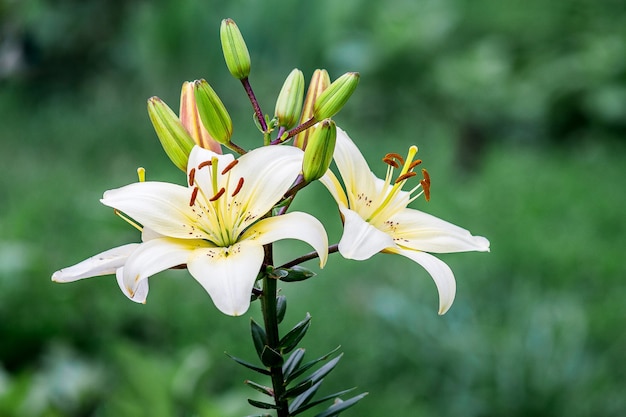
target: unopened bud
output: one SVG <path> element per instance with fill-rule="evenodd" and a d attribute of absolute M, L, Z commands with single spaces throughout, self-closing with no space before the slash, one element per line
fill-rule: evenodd
<path fill-rule="evenodd" d="M 359 79 L 359 73 L 355 72 L 348 72 L 337 79 L 326 89 L 321 94 L 317 99 L 314 106 L 314 116 L 316 120 L 322 120 L 333 116 L 338 113 L 348 100 L 358 85 Z"/>
<path fill-rule="evenodd" d="M 236 78 L 241 80 L 247 78 L 250 72 L 251 62 L 248 50 L 242 35 L 236 24 L 231 18 L 222 20 L 220 30 L 220 36 L 224 57 L 228 68 L 231 74 Z"/>
<path fill-rule="evenodd" d="M 155 130 L 164 150 L 172 162 L 181 170 L 186 171 L 189 154 L 194 145 L 194 141 L 173 111 L 158 97 L 153 97 L 148 100 L 148 113 Z"/>
<path fill-rule="evenodd" d="M 330 84 L 330 78 L 326 70 L 315 69 L 309 85 L 305 99 L 301 116 L 299 123 L 301 124 L 313 117 L 314 111 L 314 105 L 317 99 L 320 95 Z M 294 145 L 304 150 L 306 147 L 309 135 L 310 135 L 311 129 L 306 129 L 296 135 L 294 141 Z"/>
<path fill-rule="evenodd" d="M 335 122 L 330 119 L 325 119 L 312 128 L 312 131 L 309 137 L 309 141 L 305 150 L 303 162 L 303 177 L 306 182 L 310 182 L 319 179 L 325 174 L 329 167 L 332 160 L 336 141 L 336 127 Z"/>
<path fill-rule="evenodd" d="M 278 119 L 278 125 L 288 129 L 292 128 L 297 122 L 301 112 L 304 93 L 304 77 L 302 72 L 297 69 L 293 69 L 285 81 L 278 96 L 275 108 L 275 115 Z"/>
<path fill-rule="evenodd" d="M 194 83 L 186 81 L 184 82 L 181 90 L 179 118 L 182 124 L 195 142 L 199 146 L 217 153 L 222 154 L 221 145 L 211 136 L 201 122 L 194 92 Z"/>
<path fill-rule="evenodd" d="M 211 137 L 220 143 L 225 145 L 230 143 L 230 139 L 232 135 L 233 127 L 231 118 L 219 97 L 207 82 L 203 79 L 194 81 L 194 92 L 199 114 L 202 123 L 209 133 Z"/>

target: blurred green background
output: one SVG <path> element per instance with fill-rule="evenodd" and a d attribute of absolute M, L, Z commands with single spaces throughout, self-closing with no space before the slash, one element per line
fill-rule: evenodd
<path fill-rule="evenodd" d="M 243 31 L 254 62 L 251 82 L 265 112 L 271 112 L 282 81 L 295 66 L 309 78 L 315 68 L 327 68 L 333 79 L 350 70 L 362 73 L 358 91 L 336 120 L 360 146 L 377 175 L 385 173 L 380 158 L 387 152 L 404 153 L 409 145 L 417 144 L 433 183 L 431 203 L 418 200 L 412 205 L 490 238 L 491 254 L 470 253 L 441 256 L 456 273 L 459 294 L 450 312 L 438 317 L 436 289 L 425 271 L 408 260 L 381 254 L 365 262 L 346 261 L 335 255 L 316 279 L 282 286 L 289 302 L 287 327 L 311 312 L 314 324 L 304 342 L 310 359 L 341 344 L 346 356 L 325 384 L 325 392 L 355 385 L 371 394 L 345 416 L 622 416 L 626 414 L 626 267 L 624 263 L 626 187 L 626 6 L 622 0 L 515 1 L 469 0 L 318 1 L 314 2 L 174 0 L 0 0 L 0 354 L 0 417 L 98 416 L 241 416 L 255 412 L 244 400 L 256 394 L 241 383 L 252 375 L 223 355 L 224 351 L 253 361 L 254 353 L 248 332 L 250 316 L 259 316 L 256 303 L 244 318 L 224 317 L 186 271 L 170 271 L 153 278 L 147 305 L 138 305 L 124 298 L 111 276 L 64 285 L 50 283 L 51 272 L 111 247 L 139 239 L 136 233 L 98 201 L 103 191 L 136 181 L 136 166 L 145 166 L 149 179 L 180 182 L 180 175 L 163 154 L 145 112 L 145 99 L 156 94 L 177 109 L 181 82 L 205 77 L 219 93 L 234 118 L 236 141 L 245 148 L 259 145 L 245 93 L 225 69 L 217 31 L 222 18 L 233 17 Z M 324 188 L 316 184 L 298 196 L 296 208 L 311 211 L 326 223 L 331 243 L 341 236 L 336 208 Z M 310 249 L 292 241 L 277 244 L 278 260 L 288 260 Z"/>

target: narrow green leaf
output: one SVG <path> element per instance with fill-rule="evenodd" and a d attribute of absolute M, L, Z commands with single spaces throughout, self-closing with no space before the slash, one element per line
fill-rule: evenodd
<path fill-rule="evenodd" d="M 305 348 L 299 348 L 294 351 L 285 362 L 283 366 L 283 376 L 285 381 L 289 380 L 291 373 L 298 368 L 304 357 L 305 353 Z"/>
<path fill-rule="evenodd" d="M 310 325 L 311 317 L 309 313 L 307 313 L 305 319 L 298 323 L 280 340 L 279 345 L 283 353 L 287 353 L 291 352 L 305 335 Z"/>
<path fill-rule="evenodd" d="M 259 384 L 253 381 L 249 380 L 245 380 L 244 383 L 245 384 L 258 391 L 262 393 L 271 397 L 273 397 L 274 393 L 272 389 L 268 387 Z"/>
<path fill-rule="evenodd" d="M 290 398 L 294 398 L 306 391 L 310 389 L 313 385 L 313 382 L 309 380 L 310 381 L 304 381 L 298 384 L 292 388 L 287 390 L 281 397 L 281 399 Z"/>
<path fill-rule="evenodd" d="M 266 345 L 263 349 L 261 355 L 261 360 L 263 364 L 269 367 L 280 367 L 284 364 L 284 359 L 282 355 L 278 352 Z"/>
<path fill-rule="evenodd" d="M 319 399 L 309 403 L 309 402 L 312 397 L 308 398 L 300 399 L 300 397 L 304 397 L 308 395 L 308 391 L 304 393 L 300 396 L 293 400 L 289 407 L 291 416 L 294 416 L 309 409 L 329 400 L 334 399 L 349 392 L 354 390 L 356 388 L 352 388 L 335 393 L 331 394 Z M 312 390 L 316 387 L 319 387 L 323 381 L 320 381 L 310 389 Z"/>
<path fill-rule="evenodd" d="M 263 409 L 278 409 L 278 407 L 276 405 L 250 399 L 247 399 L 248 403 L 255 407 Z"/>
<path fill-rule="evenodd" d="M 260 373 L 264 375 L 271 375 L 270 371 L 266 369 L 257 366 L 251 363 L 244 360 L 231 355 L 226 352 L 225 353 L 225 354 L 239 364 L 256 372 Z"/>
<path fill-rule="evenodd" d="M 306 363 L 291 373 L 290 377 L 286 379 L 286 384 L 298 377 L 308 370 L 316 364 L 321 361 L 327 360 L 330 357 L 340 349 L 340 346 L 339 346 L 333 350 L 325 355 L 316 359 Z"/>
<path fill-rule="evenodd" d="M 276 300 L 277 304 L 277 308 L 276 306 L 277 312 L 277 321 L 279 325 L 283 320 L 286 312 L 287 306 L 287 301 L 285 296 L 283 295 L 279 295 Z"/>
<path fill-rule="evenodd" d="M 271 414 L 259 414 L 255 415 L 251 415 L 245 417 L 272 417 Z"/>
<path fill-rule="evenodd" d="M 333 359 L 309 376 L 302 381 L 310 380 L 314 382 L 319 381 L 331 372 L 335 367 L 341 358 L 342 358 L 343 354 L 340 354 L 339 356 Z"/>
<path fill-rule="evenodd" d="M 263 350 L 267 342 L 267 338 L 265 330 L 253 319 L 251 319 L 251 333 L 254 345 L 258 355 L 260 359 L 261 358 Z"/>
<path fill-rule="evenodd" d="M 344 401 L 338 399 L 334 404 L 324 411 L 316 415 L 315 417 L 333 417 L 339 415 L 339 413 L 354 405 L 369 393 L 363 393 Z"/>
<path fill-rule="evenodd" d="M 294 415 L 293 411 L 301 408 L 309 402 L 317 392 L 323 381 L 320 381 L 315 384 L 312 384 L 309 389 L 303 392 L 294 399 L 289 406 L 290 414 Z"/>

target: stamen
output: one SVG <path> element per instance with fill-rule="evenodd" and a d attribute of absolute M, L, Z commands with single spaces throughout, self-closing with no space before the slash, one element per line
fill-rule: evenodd
<path fill-rule="evenodd" d="M 420 159 L 413 161 L 409 166 L 408 170 L 410 171 L 411 170 L 415 167 L 421 164 L 422 162 L 422 160 Z"/>
<path fill-rule="evenodd" d="M 396 184 L 407 179 L 416 175 L 418 175 L 414 172 L 411 171 L 401 175 L 395 180 L 394 184 Z"/>
<path fill-rule="evenodd" d="M 422 185 L 423 190 L 426 201 L 430 201 L 430 177 L 426 169 L 422 169 L 422 174 L 423 172 L 424 179 L 420 180 L 420 184 Z"/>
<path fill-rule="evenodd" d="M 225 192 L 225 189 L 222 187 L 213 197 L 208 200 L 211 202 L 218 200 Z"/>
<path fill-rule="evenodd" d="M 196 168 L 192 168 L 189 173 L 188 180 L 188 185 L 191 186 L 194 184 Z"/>
<path fill-rule="evenodd" d="M 197 168 L 198 170 L 202 168 L 207 166 L 211 166 L 212 165 L 212 161 L 210 159 L 199 164 Z"/>
<path fill-rule="evenodd" d="M 138 169 L 137 167 L 137 171 L 139 182 L 145 182 L 145 168 L 141 167 L 139 167 Z"/>
<path fill-rule="evenodd" d="M 192 192 L 190 201 L 189 205 L 190 207 L 194 205 L 196 200 L 199 189 L 198 187 L 194 187 L 193 191 Z"/>
<path fill-rule="evenodd" d="M 236 159 L 229 164 L 225 167 L 221 173 L 221 175 L 223 175 L 225 174 L 236 165 L 239 161 Z"/>
<path fill-rule="evenodd" d="M 137 230 L 141 231 L 144 229 L 140 225 L 132 220 L 128 217 L 123 214 L 123 213 L 116 209 L 114 209 L 114 213 L 132 226 L 136 228 Z"/>
<path fill-rule="evenodd" d="M 397 169 L 400 165 L 393 159 L 386 156 L 383 159 L 382 158 L 383 162 Z"/>
<path fill-rule="evenodd" d="M 385 155 L 384 159 L 394 159 L 398 161 L 399 161 L 400 165 L 404 165 L 405 160 L 404 159 L 402 156 L 396 153 L 389 153 Z"/>
<path fill-rule="evenodd" d="M 231 195 L 231 197 L 234 197 L 241 189 L 244 183 L 244 179 L 242 176 L 239 180 L 237 185 L 235 189 Z"/>

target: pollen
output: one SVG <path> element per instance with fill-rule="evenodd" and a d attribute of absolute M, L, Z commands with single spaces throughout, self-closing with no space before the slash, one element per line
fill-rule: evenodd
<path fill-rule="evenodd" d="M 213 202 L 219 199 L 225 192 L 225 188 L 223 186 L 214 196 L 209 199 L 210 202 Z"/>
<path fill-rule="evenodd" d="M 191 186 L 194 184 L 196 168 L 192 168 L 189 173 L 188 180 L 188 185 Z"/>
<path fill-rule="evenodd" d="M 242 176 L 239 180 L 235 189 L 231 195 L 231 197 L 233 197 L 237 194 L 238 194 L 242 187 L 244 183 L 244 179 Z"/>
<path fill-rule="evenodd" d="M 189 205 L 190 207 L 194 205 L 196 200 L 199 189 L 198 187 L 194 187 L 194 188 L 192 192 Z"/>
<path fill-rule="evenodd" d="M 212 161 L 210 159 L 199 164 L 197 168 L 198 170 L 203 168 L 204 167 L 210 166 L 212 165 Z"/>
<path fill-rule="evenodd" d="M 394 184 L 396 184 L 414 176 L 418 174 L 414 173 L 416 172 L 410 171 L 406 173 L 402 175 L 401 175 L 395 180 Z"/>
<path fill-rule="evenodd" d="M 236 159 L 235 159 L 225 167 L 221 173 L 221 175 L 223 175 L 227 173 L 229 171 L 236 165 L 237 165 L 239 161 Z"/>
<path fill-rule="evenodd" d="M 430 201 L 430 177 L 426 169 L 422 169 L 422 173 L 424 178 L 420 181 L 420 183 L 422 187 L 426 201 Z"/>

